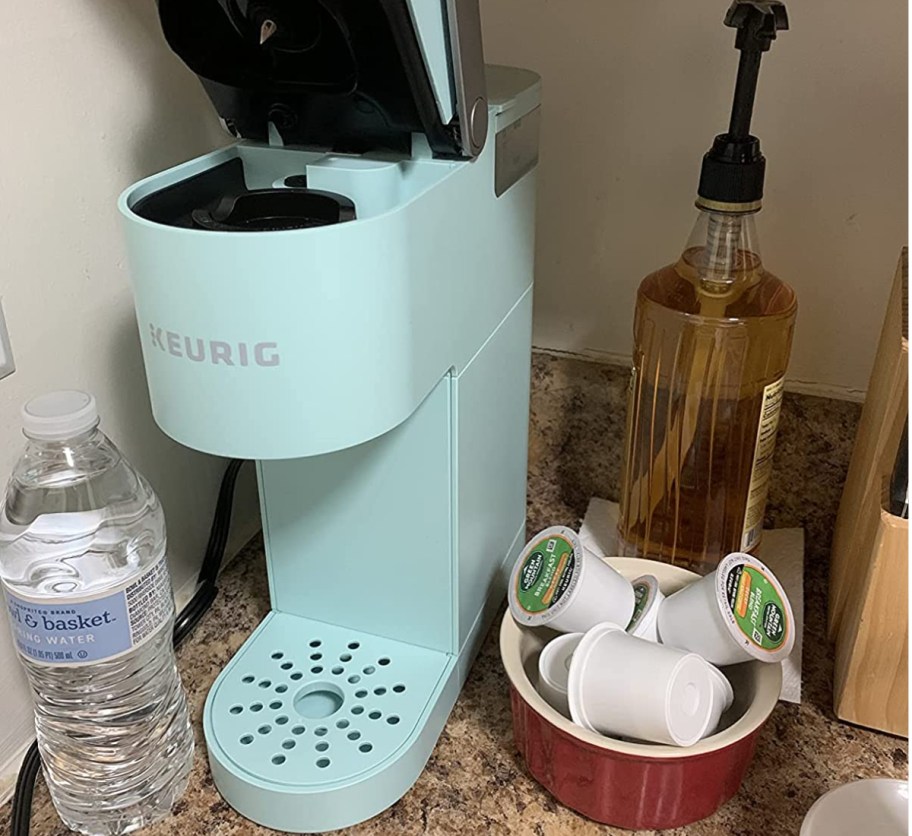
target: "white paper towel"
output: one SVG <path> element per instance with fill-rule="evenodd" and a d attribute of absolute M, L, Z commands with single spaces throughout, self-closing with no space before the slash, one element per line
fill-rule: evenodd
<path fill-rule="evenodd" d="M 781 699 L 793 703 L 801 703 L 801 676 L 804 612 L 803 578 L 804 574 L 804 533 L 802 528 L 766 530 L 757 553 L 758 558 L 768 565 L 782 584 L 789 598 L 795 619 L 796 639 L 793 651 L 783 665 L 783 682 Z M 598 498 L 591 498 L 580 533 L 582 545 L 600 557 L 616 555 L 618 512 L 618 504 Z"/>

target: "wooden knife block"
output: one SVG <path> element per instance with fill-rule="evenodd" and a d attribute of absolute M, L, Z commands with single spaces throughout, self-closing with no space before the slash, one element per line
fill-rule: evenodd
<path fill-rule="evenodd" d="M 908 410 L 908 345 L 906 320 L 907 288 L 906 250 L 897 270 L 836 523 L 831 557 L 828 632 L 836 647 L 834 709 L 839 719 L 908 737 L 908 522 L 883 509 Z"/>
<path fill-rule="evenodd" d="M 881 510 L 864 532 L 870 537 L 869 565 L 864 584 L 858 593 L 849 597 L 836 643 L 834 710 L 839 719 L 899 735 L 908 737 L 908 573 L 908 521 Z"/>

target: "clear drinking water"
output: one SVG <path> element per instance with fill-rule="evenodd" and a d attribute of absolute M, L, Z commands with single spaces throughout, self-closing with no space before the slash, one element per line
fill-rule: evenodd
<path fill-rule="evenodd" d="M 166 535 L 162 510 L 154 491 L 99 430 L 94 398 L 82 392 L 57 392 L 29 401 L 22 413 L 28 444 L 11 477 L 0 513 L 0 571 L 14 640 L 34 695 L 36 732 L 46 781 L 59 816 L 69 828 L 94 836 L 112 836 L 137 829 L 166 815 L 185 787 L 193 756 L 193 735 L 172 647 L 174 607 L 165 553 Z"/>

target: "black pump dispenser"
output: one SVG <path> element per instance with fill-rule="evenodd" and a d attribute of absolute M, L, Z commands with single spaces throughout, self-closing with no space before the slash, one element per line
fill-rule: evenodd
<path fill-rule="evenodd" d="M 765 159 L 761 153 L 759 140 L 749 133 L 762 53 L 769 50 L 778 31 L 788 29 L 787 7 L 779 0 L 734 0 L 726 15 L 725 25 L 738 29 L 735 46 L 741 53 L 728 132 L 717 136 L 703 160 L 698 192 L 697 205 L 702 208 L 728 212 L 749 212 L 758 210 L 763 193 Z"/>

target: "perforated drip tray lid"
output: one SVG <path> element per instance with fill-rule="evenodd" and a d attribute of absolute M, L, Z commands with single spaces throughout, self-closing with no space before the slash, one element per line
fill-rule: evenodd
<path fill-rule="evenodd" d="M 274 785 L 294 786 L 301 790 L 318 791 L 328 783 L 351 780 L 383 763 L 400 749 L 422 724 L 422 718 L 454 658 L 445 653 L 285 613 L 272 613 L 251 640 L 240 650 L 215 683 L 206 705 L 206 734 L 211 756 L 215 747 L 233 763 L 233 769 Z"/>
<path fill-rule="evenodd" d="M 275 231 L 317 227 L 355 219 L 355 207 L 351 200 L 341 195 L 323 191 L 308 189 L 273 188 L 257 190 L 222 197 L 214 208 L 197 208 L 190 213 L 195 228 L 225 232 Z"/>

